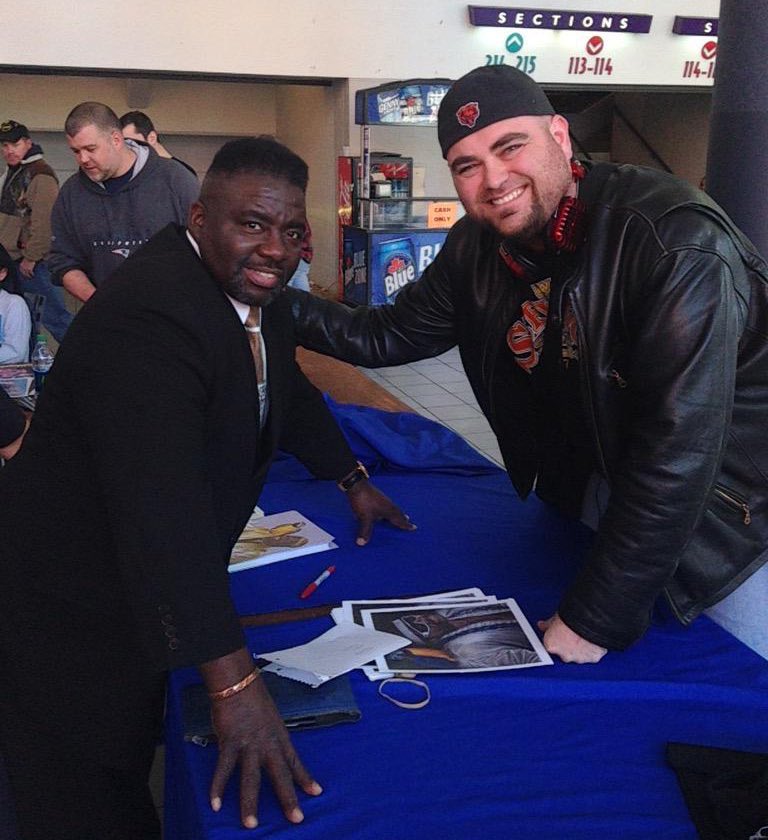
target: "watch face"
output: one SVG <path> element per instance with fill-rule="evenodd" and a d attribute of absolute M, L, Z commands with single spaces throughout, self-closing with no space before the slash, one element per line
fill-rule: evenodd
<path fill-rule="evenodd" d="M 339 487 L 346 492 L 348 490 L 361 480 L 370 477 L 364 465 L 359 462 L 355 469 L 338 483 Z"/>

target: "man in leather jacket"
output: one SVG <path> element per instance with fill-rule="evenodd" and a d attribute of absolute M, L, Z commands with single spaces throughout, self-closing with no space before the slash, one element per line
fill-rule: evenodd
<path fill-rule="evenodd" d="M 474 69 L 455 83 L 442 102 L 438 118 L 439 141 L 467 215 L 452 228 L 440 253 L 418 281 L 403 288 L 391 306 L 353 309 L 291 291 L 299 343 L 367 367 L 400 364 L 440 354 L 456 344 L 477 399 L 498 438 L 507 471 L 521 498 L 532 490 L 570 515 L 593 516 L 596 536 L 588 556 L 566 588 L 556 614 L 540 624 L 546 648 L 566 661 L 593 662 L 636 641 L 647 628 L 655 601 L 663 595 L 684 625 L 719 601 L 715 618 L 768 658 L 764 610 L 768 589 L 768 434 L 768 266 L 721 209 L 703 193 L 664 173 L 628 165 L 573 162 L 568 126 L 533 80 L 508 66 Z"/>

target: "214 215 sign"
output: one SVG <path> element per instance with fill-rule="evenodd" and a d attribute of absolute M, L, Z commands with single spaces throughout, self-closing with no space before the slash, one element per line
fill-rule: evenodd
<path fill-rule="evenodd" d="M 591 64 L 585 56 L 571 56 L 569 59 L 568 74 L 573 75 L 582 75 L 589 74 L 597 76 L 604 75 L 611 75 L 613 71 L 612 60 L 610 57 L 596 57 Z"/>
<path fill-rule="evenodd" d="M 536 62 L 537 56 L 533 55 L 519 55 L 515 56 L 514 61 L 506 62 L 507 56 L 500 54 L 485 54 L 485 66 L 499 65 L 509 63 L 522 72 L 529 74 L 534 74 L 536 67 Z"/>

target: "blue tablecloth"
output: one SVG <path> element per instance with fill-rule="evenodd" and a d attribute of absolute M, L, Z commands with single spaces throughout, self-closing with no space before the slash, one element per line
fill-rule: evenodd
<path fill-rule="evenodd" d="M 286 824 L 267 784 L 261 796 L 259 836 L 369 838 L 429 837 L 537 840 L 541 838 L 648 840 L 696 840 L 675 776 L 662 759 L 666 742 L 675 741 L 768 752 L 768 664 L 704 617 L 685 629 L 660 608 L 647 635 L 627 652 L 611 654 L 595 666 L 564 665 L 473 675 L 428 675 L 433 701 L 419 712 L 399 709 L 377 696 L 377 686 L 354 671 L 351 682 L 363 716 L 361 722 L 294 734 L 294 744 L 325 791 L 320 798 L 301 798 L 307 821 L 298 828 Z M 232 575 L 233 596 L 241 614 L 307 606 L 297 593 L 332 560 L 338 569 L 313 596 L 311 604 L 338 603 L 341 599 L 403 596 L 475 586 L 499 597 L 515 597 L 532 623 L 551 614 L 591 540 L 585 528 L 566 521 L 533 498 L 522 504 L 514 495 L 506 475 L 445 429 L 414 415 L 389 414 L 359 407 L 334 407 L 359 456 L 375 470 L 374 482 L 401 505 L 420 528 L 410 534 L 379 525 L 369 547 L 354 547 L 355 526 L 344 498 L 330 483 L 313 480 L 291 458 L 277 461 L 260 503 L 267 513 L 296 508 L 334 535 L 340 547 L 329 554 L 303 557 Z M 170 682 L 166 746 L 166 840 L 221 840 L 254 835 L 239 828 L 236 785 L 231 783 L 221 813 L 210 812 L 207 789 L 215 761 L 215 749 L 183 742 L 180 699 L 184 685 L 199 679 L 193 669 L 174 673 Z M 248 638 L 254 652 L 306 642 L 332 626 L 330 618 L 249 630 Z"/>

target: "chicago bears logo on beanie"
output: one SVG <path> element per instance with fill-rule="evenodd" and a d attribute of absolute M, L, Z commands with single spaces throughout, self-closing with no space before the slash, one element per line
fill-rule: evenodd
<path fill-rule="evenodd" d="M 530 76 L 510 66 L 504 65 L 495 65 L 476 68 L 454 82 L 442 101 L 438 113 L 438 136 L 443 156 L 447 157 L 448 150 L 458 141 L 487 126 L 505 119 L 521 116 L 553 115 L 555 112 L 545 93 Z"/>
<path fill-rule="evenodd" d="M 460 107 L 456 112 L 456 116 L 460 124 L 469 128 L 474 128 L 475 125 L 480 114 L 478 102 L 470 102 Z"/>

